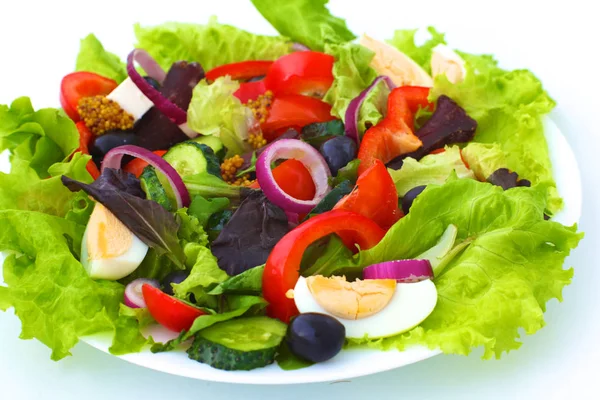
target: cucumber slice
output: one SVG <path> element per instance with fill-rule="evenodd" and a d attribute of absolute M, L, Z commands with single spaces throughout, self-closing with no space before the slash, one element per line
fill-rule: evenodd
<path fill-rule="evenodd" d="M 221 177 L 219 162 L 213 150 L 209 146 L 191 141 L 187 141 L 178 144 L 169 149 L 163 157 L 170 165 L 174 167 L 181 176 L 193 175 L 205 172 L 216 176 Z"/>
<path fill-rule="evenodd" d="M 164 187 L 161 183 L 154 167 L 150 166 L 147 166 L 140 176 L 140 183 L 142 188 L 146 194 L 147 198 L 156 202 L 163 206 L 169 212 L 175 211 L 174 208 L 173 203 L 170 199 Z"/>
<path fill-rule="evenodd" d="M 241 318 L 231 320 L 214 325 L 197 333 L 193 343 L 187 351 L 189 358 L 210 365 L 215 368 L 226 370 L 249 370 L 266 366 L 274 362 L 277 350 L 286 333 L 287 326 L 280 321 L 262 316 L 257 317 Z"/>
<path fill-rule="evenodd" d="M 227 153 L 227 148 L 223 144 L 221 140 L 217 137 L 209 135 L 205 136 L 201 135 L 193 139 L 193 141 L 198 143 L 207 145 L 212 149 L 219 160 L 222 161 Z"/>

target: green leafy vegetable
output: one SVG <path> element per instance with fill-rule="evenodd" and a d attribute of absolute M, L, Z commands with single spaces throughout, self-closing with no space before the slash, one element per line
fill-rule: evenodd
<path fill-rule="evenodd" d="M 295 370 L 308 367 L 314 364 L 313 363 L 299 358 L 292 353 L 284 340 L 281 345 L 276 356 L 276 361 L 279 367 L 286 371 Z"/>
<path fill-rule="evenodd" d="M 345 196 L 351 193 L 355 185 L 350 180 L 345 180 L 337 185 L 310 211 L 305 220 L 314 215 L 323 213 L 332 210 L 335 205 Z"/>
<path fill-rule="evenodd" d="M 507 164 L 506 157 L 499 144 L 469 143 L 462 151 L 463 157 L 477 178 L 479 180 L 484 181 L 495 171 L 506 166 Z"/>
<path fill-rule="evenodd" d="M 253 4 L 263 16 L 279 33 L 307 46 L 312 50 L 322 51 L 324 42 L 322 26 L 328 26 L 339 37 L 340 41 L 345 42 L 353 40 L 356 36 L 347 28 L 346 23 L 343 19 L 333 16 L 326 7 L 329 0 L 252 0 Z"/>
<path fill-rule="evenodd" d="M 308 268 L 302 272 L 303 276 L 321 275 L 325 276 L 340 275 L 345 275 L 341 272 L 344 268 L 344 261 L 349 263 L 352 258 L 352 251 L 348 249 L 337 235 L 331 235 L 331 236 L 318 259 Z M 350 278 L 355 277 L 356 274 L 346 274 Z"/>
<path fill-rule="evenodd" d="M 184 176 L 183 180 L 191 196 L 202 196 L 206 198 L 220 198 L 239 199 L 243 193 L 247 193 L 249 189 L 243 188 L 238 186 L 230 185 L 221 179 L 205 172 L 200 174 Z"/>
<path fill-rule="evenodd" d="M 356 183 L 358 176 L 358 168 L 360 164 L 360 159 L 354 159 L 345 166 L 339 169 L 337 175 L 332 180 L 332 185 L 336 186 L 340 184 L 345 181 L 349 181 L 354 184 Z"/>
<path fill-rule="evenodd" d="M 248 121 L 254 119 L 251 110 L 243 105 L 233 94 L 239 87 L 239 83 L 227 76 L 219 78 L 209 85 L 206 81 L 201 81 L 194 89 L 188 112 L 188 125 L 194 130 L 204 135 L 213 135 L 219 137 L 228 150 L 228 155 L 241 154 L 250 149 L 246 141 L 248 137 Z"/>
<path fill-rule="evenodd" d="M 302 140 L 316 147 L 319 146 L 328 140 L 336 136 L 345 136 L 344 123 L 340 120 L 331 120 L 333 121 L 311 123 L 303 127 L 301 133 Z"/>
<path fill-rule="evenodd" d="M 561 299 L 562 288 L 570 282 L 573 272 L 562 268 L 564 260 L 582 237 L 575 227 L 567 227 L 543 219 L 547 193 L 543 187 L 526 188 L 522 187 L 504 191 L 498 187 L 468 179 L 457 179 L 438 187 L 429 186 L 415 201 L 409 214 L 392 227 L 377 246 L 362 252 L 353 260 L 355 270 L 377 262 L 415 257 L 435 244 L 448 225 L 452 224 L 459 228 L 456 243 L 460 251 L 454 253 L 442 273 L 435 280 L 439 296 L 435 310 L 420 326 L 402 335 L 377 341 L 368 341 L 368 345 L 384 349 L 395 347 L 401 349 L 411 345 L 425 345 L 431 348 L 439 348 L 446 353 L 467 354 L 475 347 L 485 346 L 485 359 L 520 347 L 518 329 L 523 328 L 529 335 L 544 326 L 543 314 L 547 301 L 553 298 Z"/>
<path fill-rule="evenodd" d="M 398 170 L 388 169 L 390 174 L 395 183 L 399 197 L 403 197 L 408 191 L 417 186 L 433 184 L 443 184 L 454 171 L 458 178 L 476 178 L 471 170 L 467 169 L 462 160 L 460 150 L 457 146 L 447 147 L 444 152 L 425 156 L 421 160 L 417 161 L 412 158 L 406 158 L 403 163 L 402 168 Z"/>
<path fill-rule="evenodd" d="M 191 215 L 195 216 L 198 220 L 201 226 L 206 227 L 210 217 L 214 214 L 219 212 L 229 207 L 231 201 L 227 198 L 218 198 L 207 199 L 201 196 L 195 196 L 192 201 L 187 212 Z"/>
<path fill-rule="evenodd" d="M 166 254 L 169 259 L 177 265 L 182 265 L 183 253 L 177 237 L 178 225 L 174 217 L 160 205 L 153 201 L 144 199 L 145 195 L 140 186 L 140 181 L 131 174 L 118 170 L 108 168 L 103 171 L 102 175 L 91 184 L 76 181 L 65 176 L 61 177 L 63 184 L 72 191 L 83 190 L 107 208 L 141 240 L 156 251 L 159 255 Z"/>
<path fill-rule="evenodd" d="M 211 251 L 207 248 L 192 242 L 183 249 L 186 254 L 186 263 L 193 259 L 194 261 L 190 274 L 182 283 L 172 285 L 176 296 L 184 299 L 188 298 L 188 293 L 193 293 L 197 299 L 203 296 L 218 284 L 226 281 L 228 277 L 226 273 L 218 267 L 216 258 L 212 255 Z"/>
<path fill-rule="evenodd" d="M 144 49 L 149 52 L 164 69 L 168 70 L 172 63 L 182 60 L 199 62 L 206 70 L 225 64 L 249 60 L 274 60 L 290 52 L 290 45 L 287 38 L 256 35 L 234 27 L 217 23 L 216 17 L 212 17 L 206 25 L 202 25 L 183 23 L 168 23 L 152 27 L 146 27 L 136 24 L 134 28 L 138 43 L 135 47 Z"/>
<path fill-rule="evenodd" d="M 415 35 L 418 30 L 399 30 L 395 31 L 394 36 L 388 43 L 397 48 L 412 59 L 423 68 L 426 72 L 431 73 L 431 65 L 430 65 L 433 48 L 439 44 L 446 44 L 444 35 L 432 27 L 428 27 L 428 31 L 430 36 L 424 44 L 420 46 L 416 45 L 415 40 Z"/>
<path fill-rule="evenodd" d="M 363 135 L 367 129 L 379 123 L 387 113 L 387 101 L 390 91 L 390 90 L 386 82 L 380 81 L 367 95 L 359 110 L 358 122 L 357 124 L 359 135 Z"/>
<path fill-rule="evenodd" d="M 80 41 L 80 48 L 75 67 L 76 71 L 86 71 L 95 73 L 114 80 L 119 84 L 128 77 L 126 70 L 126 64 L 116 55 L 105 50 L 103 46 L 94 34 L 90 34 Z"/>
<path fill-rule="evenodd" d="M 262 277 L 264 269 L 264 265 L 258 266 L 245 271 L 238 275 L 229 278 L 225 281 L 221 283 L 209 292 L 210 295 L 217 295 L 226 293 L 229 294 L 259 294 L 262 290 Z"/>

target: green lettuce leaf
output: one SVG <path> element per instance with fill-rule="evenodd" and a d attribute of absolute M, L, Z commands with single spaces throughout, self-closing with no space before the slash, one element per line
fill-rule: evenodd
<path fill-rule="evenodd" d="M 506 157 L 499 144 L 495 143 L 490 144 L 476 143 L 472 142 L 462 149 L 462 153 L 463 157 L 479 181 L 484 181 L 495 171 L 500 168 L 506 168 L 507 164 Z"/>
<path fill-rule="evenodd" d="M 51 165 L 63 161 L 79 147 L 79 134 L 73 122 L 60 110 L 49 108 L 34 111 L 30 99 L 26 97 L 22 97 L 15 100 L 10 106 L 0 105 L 0 152 L 8 149 L 11 153 L 11 161 L 20 160 L 27 162 L 32 169 L 38 174 L 41 179 L 49 176 L 48 170 Z"/>
<path fill-rule="evenodd" d="M 557 191 L 552 172 L 548 146 L 545 138 L 542 118 L 554 108 L 555 104 L 544 89 L 541 83 L 531 71 L 525 70 L 506 71 L 498 67 L 496 62 L 491 56 L 460 53 L 466 62 L 467 74 L 463 83 L 451 84 L 444 75 L 436 77 L 432 94 L 434 98 L 441 94 L 449 96 L 465 109 L 470 116 L 477 120 L 478 126 L 474 142 L 490 144 L 497 143 L 505 154 L 506 167 L 518 173 L 520 177 L 530 180 L 534 185 L 542 183 L 550 186 L 548 203 L 547 207 L 550 214 L 556 213 L 562 206 L 562 201 Z"/>
<path fill-rule="evenodd" d="M 36 338 L 52 350 L 52 360 L 58 360 L 70 354 L 69 350 L 77 343 L 80 337 L 100 332 L 115 332 L 119 351 L 139 351 L 139 339 L 131 332 L 139 332 L 139 328 L 134 324 L 119 321 L 119 309 L 123 296 L 124 287 L 116 282 L 92 280 L 72 253 L 72 248 L 79 248 L 85 227 L 61 218 L 33 211 L 3 210 L 0 214 L 0 251 L 13 252 L 4 260 L 3 277 L 7 286 L 0 287 L 0 305 L 3 310 L 13 307 L 22 324 L 21 339 Z"/>
<path fill-rule="evenodd" d="M 194 243 L 190 243 L 184 249 L 186 256 L 186 263 L 191 264 L 193 259 L 193 263 L 190 274 L 182 283 L 172 285 L 176 296 L 183 299 L 187 299 L 190 293 L 194 294 L 197 302 L 199 303 L 199 298 L 204 299 L 207 293 L 218 284 L 227 280 L 228 276 L 224 271 L 219 268 L 216 257 L 211 252 L 208 248 Z M 203 306 L 206 304 L 199 304 Z"/>
<path fill-rule="evenodd" d="M 392 39 L 387 42 L 395 47 L 412 59 L 423 68 L 426 72 L 431 73 L 431 64 L 432 49 L 439 44 L 446 44 L 445 39 L 445 35 L 439 32 L 433 27 L 427 27 L 430 37 L 422 45 L 418 46 L 415 42 L 415 35 L 418 30 L 396 30 Z"/>
<path fill-rule="evenodd" d="M 86 71 L 95 73 L 114 80 L 119 84 L 127 78 L 126 65 L 118 56 L 105 50 L 102 44 L 93 34 L 90 34 L 80 41 L 80 49 L 77 57 L 75 71 Z"/>
<path fill-rule="evenodd" d="M 446 151 L 436 154 L 428 155 L 417 161 L 412 158 L 405 159 L 401 169 L 397 170 L 387 169 L 394 181 L 399 197 L 403 197 L 408 191 L 417 186 L 435 184 L 443 184 L 451 175 L 455 171 L 457 178 L 475 178 L 473 172 L 465 166 L 461 158 L 460 149 L 456 146 L 446 147 Z"/>
<path fill-rule="evenodd" d="M 485 359 L 519 348 L 519 329 L 523 328 L 528 335 L 534 333 L 544 325 L 543 313 L 547 302 L 553 298 L 560 300 L 563 287 L 570 283 L 574 270 L 563 270 L 564 260 L 582 237 L 575 226 L 567 227 L 555 222 L 543 220 L 546 203 L 546 190 L 541 186 L 530 188 L 521 187 L 504 191 L 499 187 L 469 179 L 457 179 L 440 186 L 429 186 L 414 202 L 410 213 L 391 228 L 381 242 L 371 249 L 361 252 L 353 261 L 356 269 L 382 261 L 413 258 L 434 245 L 449 224 L 454 224 L 458 229 L 456 245 L 461 247 L 435 281 L 438 292 L 438 303 L 432 314 L 418 327 L 402 335 L 374 341 L 367 341 L 367 345 L 383 349 L 395 348 L 402 349 L 412 345 L 424 345 L 450 354 L 468 354 L 472 348 L 483 346 Z M 361 339 L 350 344 L 365 343 Z"/>
<path fill-rule="evenodd" d="M 210 217 L 214 214 L 224 210 L 229 207 L 231 201 L 227 198 L 216 198 L 208 199 L 201 196 L 195 196 L 191 202 L 188 211 L 190 215 L 192 215 L 198 219 L 200 225 L 205 229 Z"/>
<path fill-rule="evenodd" d="M 260 294 L 262 290 L 262 278 L 264 270 L 264 265 L 249 269 L 222 282 L 209 292 L 210 295 L 217 295 L 226 293 L 229 294 Z"/>
<path fill-rule="evenodd" d="M 147 50 L 165 70 L 169 69 L 173 63 L 182 60 L 199 62 L 207 71 L 220 65 L 248 60 L 274 60 L 290 52 L 290 45 L 287 38 L 256 35 L 234 27 L 217 23 L 216 17 L 212 17 L 206 25 L 182 23 L 168 23 L 151 27 L 143 27 L 137 23 L 134 27 L 137 43 L 136 47 Z"/>
<path fill-rule="evenodd" d="M 353 40 L 356 36 L 347 28 L 346 23 L 343 19 L 333 16 L 326 6 L 329 0 L 252 0 L 252 2 L 257 9 L 270 24 L 281 34 L 288 37 L 292 40 L 308 46 L 311 50 L 322 51 L 324 44 L 324 39 L 322 30 L 322 26 L 327 26 L 344 42 Z"/>
<path fill-rule="evenodd" d="M 369 64 L 374 56 L 373 52 L 365 47 L 355 43 L 340 43 L 340 38 L 331 29 L 325 28 L 324 32 L 325 48 L 324 46 L 325 53 L 332 55 L 335 59 L 333 70 L 334 82 L 328 91 L 325 95 L 323 100 L 332 105 L 331 114 L 344 121 L 346 110 L 351 100 L 358 96 L 377 76 L 376 72 Z M 367 111 L 366 116 L 372 113 Z"/>
<path fill-rule="evenodd" d="M 188 125 L 194 130 L 204 135 L 213 135 L 219 137 L 228 150 L 228 155 L 241 154 L 251 149 L 246 141 L 248 137 L 248 121 L 254 119 L 251 110 L 243 105 L 233 94 L 239 87 L 239 83 L 227 76 L 219 78 L 209 85 L 205 80 L 200 82 L 194 89 L 188 112 Z"/>

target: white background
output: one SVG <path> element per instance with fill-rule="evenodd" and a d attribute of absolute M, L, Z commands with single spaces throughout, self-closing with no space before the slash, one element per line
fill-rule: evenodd
<path fill-rule="evenodd" d="M 49 360 L 50 351 L 37 341 L 19 341 L 20 323 L 12 312 L 0 313 L 0 399 L 96 399 L 117 398 L 164 399 L 277 398 L 281 399 L 332 398 L 456 398 L 599 399 L 600 391 L 597 381 L 600 370 L 600 301 L 598 257 L 599 186 L 600 83 L 598 14 L 591 1 L 503 1 L 499 2 L 447 0 L 407 1 L 341 1 L 332 1 L 331 8 L 335 14 L 345 17 L 354 33 L 367 32 L 378 38 L 390 38 L 394 29 L 434 25 L 446 33 L 451 46 L 467 51 L 494 53 L 504 67 L 532 69 L 559 104 L 553 116 L 567 137 L 577 156 L 583 178 L 584 198 L 581 228 L 588 235 L 568 262 L 576 271 L 572 285 L 564 290 L 564 303 L 551 302 L 546 316 L 547 326 L 534 336 L 523 338 L 523 347 L 497 361 L 481 361 L 477 352 L 469 357 L 441 356 L 397 370 L 340 383 L 269 387 L 216 384 L 172 376 L 134 366 L 82 344 L 74 347 L 73 356 L 58 363 Z M 91 32 L 95 32 L 107 48 L 125 56 L 133 44 L 132 23 L 154 24 L 166 21 L 205 22 L 209 15 L 216 14 L 221 21 L 261 33 L 275 33 L 247 1 L 127 1 L 73 2 L 57 1 L 35 2 L 14 0 L 0 5 L 0 105 L 22 95 L 31 95 L 35 107 L 58 106 L 58 88 L 61 77 L 72 70 L 80 38 Z"/>

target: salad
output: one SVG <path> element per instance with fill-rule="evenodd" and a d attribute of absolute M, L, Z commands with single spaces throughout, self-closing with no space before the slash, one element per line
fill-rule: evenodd
<path fill-rule="evenodd" d="M 134 27 L 137 42 L 125 60 L 107 51 L 93 33 L 82 40 L 74 71 L 60 81 L 60 109 L 35 109 L 27 96 L 0 107 L 0 151 L 10 151 L 11 173 L 0 173 L 0 249 L 5 255 L 0 310 L 13 308 L 22 323 L 22 339 L 36 338 L 52 350 L 51 359 L 62 360 L 82 337 L 101 332 L 112 333 L 111 353 L 118 355 L 150 349 L 153 353 L 185 349 L 189 358 L 223 370 L 250 370 L 276 363 L 283 369 L 301 368 L 331 359 L 344 349 L 366 346 L 384 351 L 424 346 L 450 354 L 466 354 L 481 346 L 487 359 L 519 348 L 519 329 L 531 335 L 543 326 L 546 303 L 570 283 L 574 270 L 562 268 L 565 259 L 583 237 L 576 226 L 564 226 L 551 219 L 564 206 L 554 181 L 542 120 L 556 104 L 529 70 L 503 70 L 491 56 L 469 54 L 449 48 L 443 34 L 430 27 L 427 40 L 417 41 L 417 30 L 398 30 L 387 42 L 355 34 L 326 8 L 326 0 L 251 1 L 282 36 L 256 35 L 212 19 L 205 25 L 177 23 Z M 173 339 L 159 344 L 146 331 L 156 323 L 173 332 Z"/>

